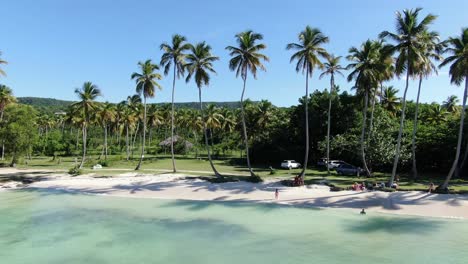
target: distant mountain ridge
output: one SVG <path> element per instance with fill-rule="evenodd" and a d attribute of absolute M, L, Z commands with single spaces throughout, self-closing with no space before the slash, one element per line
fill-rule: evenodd
<path fill-rule="evenodd" d="M 53 113 L 66 110 L 68 106 L 76 101 L 61 100 L 52 98 L 30 97 L 18 97 L 17 99 L 19 103 L 32 106 L 41 112 L 50 114 Z M 204 105 L 213 104 L 219 107 L 236 108 L 240 107 L 240 102 L 204 102 Z M 199 102 L 176 102 L 175 105 L 176 108 L 185 108 L 198 109 L 199 105 Z M 156 105 L 164 105 L 170 103 L 156 103 Z"/>

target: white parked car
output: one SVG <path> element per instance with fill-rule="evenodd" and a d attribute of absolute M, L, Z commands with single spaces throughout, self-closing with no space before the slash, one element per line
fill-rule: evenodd
<path fill-rule="evenodd" d="M 340 160 L 330 160 L 328 163 L 328 168 L 330 169 L 334 169 L 340 166 L 341 165 L 349 165 L 345 162 Z"/>
<path fill-rule="evenodd" d="M 281 168 L 289 169 L 300 168 L 301 166 L 302 165 L 294 160 L 284 160 L 281 164 Z"/>

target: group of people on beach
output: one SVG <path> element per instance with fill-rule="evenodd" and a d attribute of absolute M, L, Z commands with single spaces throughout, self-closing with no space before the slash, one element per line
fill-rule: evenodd
<path fill-rule="evenodd" d="M 376 190 L 379 190 L 388 187 L 388 188 L 392 188 L 397 190 L 399 186 L 397 181 L 394 182 L 394 183 L 390 185 L 383 182 L 379 183 L 375 182 L 372 184 L 368 183 L 367 185 L 365 182 L 359 183 L 355 182 L 352 186 L 351 184 L 351 190 L 356 191 Z"/>

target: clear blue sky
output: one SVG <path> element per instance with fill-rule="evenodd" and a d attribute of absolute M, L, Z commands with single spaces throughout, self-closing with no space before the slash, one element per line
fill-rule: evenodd
<path fill-rule="evenodd" d="M 238 0 L 234 1 L 200 0 L 196 1 L 182 0 L 177 1 L 69 0 L 4 0 L 1 4 L 0 49 L 9 64 L 3 67 L 8 76 L 0 81 L 13 89 L 16 96 L 36 96 L 72 100 L 76 99 L 73 90 L 86 81 L 91 81 L 100 87 L 104 95 L 100 100 L 119 102 L 134 92 L 134 83 L 130 79 L 131 73 L 137 70 L 136 62 L 150 58 L 159 63 L 161 52 L 158 46 L 164 41 L 170 41 L 171 35 L 178 33 L 186 36 L 190 42 L 207 41 L 221 60 L 214 65 L 219 74 L 212 78 L 211 86 L 204 90 L 204 99 L 208 101 L 239 101 L 242 84 L 227 67 L 229 58 L 225 46 L 235 44 L 233 35 L 246 29 L 252 29 L 263 34 L 268 48 L 265 52 L 272 60 L 266 64 L 267 72 L 259 74 L 257 80 L 248 79 L 247 96 L 254 100 L 267 99 L 279 106 L 295 105 L 304 92 L 304 77 L 294 71 L 294 66 L 289 63 L 290 52 L 284 49 L 287 43 L 296 41 L 298 33 L 307 25 L 320 28 L 331 40 L 326 46 L 330 53 L 345 56 L 350 47 L 359 45 L 368 38 L 374 38 L 383 30 L 394 30 L 395 11 L 407 8 L 423 7 L 423 16 L 429 12 L 439 16 L 433 26 L 444 38 L 459 34 L 462 27 L 468 27 L 468 0 L 409 1 L 403 0 L 382 1 L 368 0 L 340 1 L 336 0 L 318 1 L 303 0 L 271 1 Z M 441 102 L 454 93 L 461 98 L 462 88 L 449 85 L 448 68 L 440 69 L 439 76 L 430 77 L 424 84 L 422 102 Z M 176 89 L 176 102 L 197 101 L 196 87 L 179 80 Z M 149 102 L 166 102 L 170 100 L 171 80 L 169 76 L 160 82 L 164 88 Z M 311 90 L 322 90 L 328 86 L 328 80 L 318 80 L 316 73 L 311 82 Z M 339 76 L 336 83 L 345 91 L 352 86 Z M 411 82 L 409 99 L 415 98 L 417 82 Z M 401 80 L 391 83 L 401 90 L 405 82 Z"/>

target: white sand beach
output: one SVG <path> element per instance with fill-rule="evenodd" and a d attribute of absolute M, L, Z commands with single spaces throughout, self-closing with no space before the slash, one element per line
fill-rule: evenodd
<path fill-rule="evenodd" d="M 165 174 L 152 175 L 129 172 L 113 177 L 100 178 L 96 176 L 87 175 L 71 177 L 65 173 L 60 173 L 44 170 L 27 170 L 7 169 L 1 168 L 0 175 L 14 175 L 42 177 L 42 180 L 21 187 L 49 190 L 60 190 L 98 195 L 108 195 L 137 198 L 180 199 L 189 200 L 218 201 L 239 201 L 265 203 L 276 203 L 303 206 L 342 208 L 357 210 L 364 208 L 369 212 L 379 212 L 396 214 L 438 217 L 468 218 L 468 195 L 456 195 L 432 194 L 421 192 L 401 192 L 389 193 L 376 191 L 368 192 L 356 192 L 352 191 L 330 192 L 329 187 L 320 185 L 311 185 L 300 187 L 286 187 L 280 184 L 280 179 L 272 179 L 259 184 L 255 184 L 247 182 L 235 182 L 215 184 L 199 179 L 189 178 L 183 174 Z M 274 194 L 277 187 L 280 191 L 279 199 L 275 200 Z"/>

